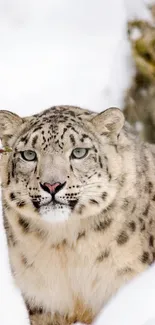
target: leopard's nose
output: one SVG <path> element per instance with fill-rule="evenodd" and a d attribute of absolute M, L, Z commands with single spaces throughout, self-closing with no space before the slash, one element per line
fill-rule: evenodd
<path fill-rule="evenodd" d="M 40 183 L 40 184 L 42 188 L 42 189 L 46 191 L 52 195 L 53 195 L 60 191 L 64 186 L 66 182 L 62 183 L 58 182 L 56 182 L 52 184 L 51 184 L 47 182 L 43 183 L 44 184 Z"/>

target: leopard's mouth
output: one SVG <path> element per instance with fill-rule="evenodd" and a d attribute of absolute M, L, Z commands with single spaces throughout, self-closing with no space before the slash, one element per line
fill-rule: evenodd
<path fill-rule="evenodd" d="M 70 207 L 71 210 L 73 210 L 77 204 L 78 203 L 78 199 L 74 200 L 67 200 L 67 202 L 64 202 L 60 200 L 55 199 L 55 197 L 52 197 L 50 201 L 45 203 L 39 201 L 35 199 L 32 200 L 32 202 L 35 208 L 38 210 L 43 207 L 46 207 L 51 206 L 51 208 L 54 208 L 66 206 Z"/>

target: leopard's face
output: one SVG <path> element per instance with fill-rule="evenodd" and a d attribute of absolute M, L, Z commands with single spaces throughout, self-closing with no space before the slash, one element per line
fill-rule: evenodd
<path fill-rule="evenodd" d="M 10 205 L 16 210 L 28 214 L 35 211 L 35 215 L 49 222 L 55 222 L 64 221 L 74 216 L 82 218 L 100 213 L 110 205 L 116 196 L 118 185 L 117 179 L 121 173 L 121 162 L 120 157 L 106 135 L 100 136 L 91 122 L 87 120 L 83 121 L 81 117 L 74 114 L 68 110 L 51 110 L 47 112 L 34 116 L 26 123 L 26 127 L 19 134 L 12 147 L 12 151 L 8 158 L 7 165 L 7 176 L 2 184 L 5 189 L 5 198 Z"/>

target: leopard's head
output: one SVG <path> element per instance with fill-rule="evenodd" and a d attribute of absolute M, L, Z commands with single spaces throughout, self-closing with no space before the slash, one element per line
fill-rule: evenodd
<path fill-rule="evenodd" d="M 9 146 L 13 150 L 2 158 L 2 182 L 4 207 L 7 204 L 19 213 L 33 218 L 38 217 L 49 222 L 61 222 L 75 216 L 79 218 L 83 218 L 98 214 L 109 207 L 116 197 L 118 189 L 118 180 L 121 174 L 122 163 L 121 156 L 117 151 L 117 145 L 124 122 L 124 117 L 122 112 L 116 108 L 111 108 L 99 114 L 94 113 L 74 107 L 61 106 L 59 107 L 54 107 L 33 116 L 22 118 L 8 111 L 0 111 L 0 137 L 4 146 Z"/>

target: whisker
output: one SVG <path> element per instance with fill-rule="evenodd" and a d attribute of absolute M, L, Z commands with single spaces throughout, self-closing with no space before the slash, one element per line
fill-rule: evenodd
<path fill-rule="evenodd" d="M 83 188 L 81 189 L 88 187 L 94 187 L 94 185 L 103 185 L 103 180 L 101 181 L 94 182 L 87 184 L 78 185 L 79 189 L 80 189 Z"/>

